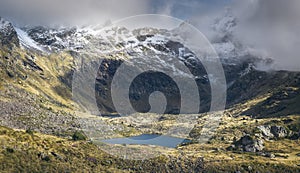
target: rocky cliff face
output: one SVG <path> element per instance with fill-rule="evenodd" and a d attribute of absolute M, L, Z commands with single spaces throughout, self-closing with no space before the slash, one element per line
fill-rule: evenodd
<path fill-rule="evenodd" d="M 3 47 L 7 47 L 11 49 L 12 47 L 17 46 L 17 47 L 19 46 L 19 42 L 17 34 L 12 24 L 4 19 L 0 17 L 0 46 Z"/>

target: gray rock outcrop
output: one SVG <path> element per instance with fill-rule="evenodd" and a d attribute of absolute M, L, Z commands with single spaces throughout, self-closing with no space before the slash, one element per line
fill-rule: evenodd
<path fill-rule="evenodd" d="M 246 152 L 259 152 L 263 150 L 264 149 L 264 145 L 263 140 L 259 139 L 255 139 L 249 135 L 244 135 L 246 136 L 241 137 L 240 140 L 239 140 L 234 143 L 235 147 L 236 148 Z"/>
<path fill-rule="evenodd" d="M 280 138 L 284 138 L 288 136 L 288 132 L 287 131 L 284 127 L 278 126 L 272 126 L 266 125 L 268 126 L 261 126 L 257 127 L 261 132 L 263 136 L 269 139 Z"/>

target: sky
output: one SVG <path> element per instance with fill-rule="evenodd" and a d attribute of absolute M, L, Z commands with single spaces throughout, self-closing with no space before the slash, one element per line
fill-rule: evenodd
<path fill-rule="evenodd" d="M 300 0 L 183 0 L 86 0 L 0 0 L 0 16 L 13 21 L 15 25 L 42 24 L 40 25 L 59 24 L 68 25 L 99 24 L 104 23 L 108 20 L 113 21 L 134 15 L 145 14 L 162 14 L 172 16 L 184 20 L 193 21 L 196 26 L 204 33 L 209 34 L 210 27 L 210 23 L 224 11 L 224 8 L 230 7 L 238 19 L 239 23 L 234 34 L 244 43 L 252 46 L 265 52 L 276 61 L 275 69 L 286 70 L 300 71 L 300 43 L 299 39 L 300 33 Z"/>
<path fill-rule="evenodd" d="M 115 20 L 139 14 L 164 14 L 179 18 L 184 20 L 196 15 L 203 14 L 212 10 L 221 9 L 224 5 L 229 4 L 230 0 L 152 0 L 76 0 L 0 0 L 0 15 L 15 21 L 18 23 L 22 22 L 26 24 L 34 22 L 39 23 L 47 23 L 51 22 L 76 24 L 92 22 L 100 23 L 108 19 Z"/>

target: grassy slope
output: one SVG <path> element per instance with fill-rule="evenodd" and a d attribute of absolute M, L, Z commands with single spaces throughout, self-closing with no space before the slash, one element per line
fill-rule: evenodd
<path fill-rule="evenodd" d="M 30 53 L 24 50 L 16 48 L 10 51 L 6 51 L 0 50 L 0 63 L 1 67 L 0 71 L 0 75 L 3 80 L 1 81 L 0 85 L 2 88 L 7 84 L 11 85 L 17 88 L 23 89 L 28 92 L 34 95 L 43 97 L 48 100 L 49 106 L 61 110 L 62 106 L 66 108 L 71 108 L 71 92 L 59 79 L 72 69 L 73 65 L 73 58 L 69 54 L 65 53 L 57 54 L 53 54 L 45 57 L 45 56 L 33 53 Z M 33 62 L 43 70 L 38 70 L 34 69 L 28 65 L 26 66 L 24 65 L 24 61 L 28 61 L 27 59 L 32 56 L 35 57 Z M 13 77 L 8 75 L 9 74 L 13 75 Z"/>
<path fill-rule="evenodd" d="M 300 140 L 294 140 L 284 139 L 264 141 L 265 147 L 264 152 L 268 152 L 274 154 L 275 158 L 272 159 L 267 157 L 261 156 L 260 154 L 232 151 L 228 151 L 226 148 L 231 146 L 234 138 L 238 139 L 245 133 L 251 134 L 255 133 L 255 126 L 266 124 L 282 125 L 277 122 L 282 122 L 286 119 L 293 119 L 293 121 L 290 125 L 294 126 L 300 123 L 300 118 L 298 114 L 297 116 L 291 116 L 280 119 L 276 118 L 270 119 L 262 119 L 258 120 L 245 117 L 240 117 L 236 118 L 232 117 L 226 117 L 220 126 L 217 133 L 208 144 L 194 144 L 183 147 L 183 150 L 198 154 L 204 157 L 205 163 L 205 170 L 209 172 L 222 172 L 238 170 L 241 171 L 249 171 L 248 167 L 250 166 L 252 171 L 269 172 L 300 172 L 300 157 L 296 155 L 300 153 Z"/>
<path fill-rule="evenodd" d="M 2 127 L 0 129 L 0 144 L 1 142 L 0 157 L 1 163 L 0 168 L 1 172 L 75 172 L 79 170 L 83 172 L 90 172 L 94 171 L 99 172 L 105 170 L 109 172 L 121 172 L 112 165 L 108 164 L 109 159 L 108 156 L 94 145 L 86 142 L 77 142 L 59 138 L 57 137 L 40 134 L 29 134 L 22 131 L 16 131 Z"/>
<path fill-rule="evenodd" d="M 87 141 L 75 141 L 48 135 L 14 130 L 0 126 L 0 172 L 80 172 L 158 172 L 175 172 L 180 170 L 184 172 L 193 172 L 199 165 L 202 169 L 202 159 L 200 163 L 192 157 L 178 156 L 171 155 L 169 156 L 161 156 L 146 160 L 128 160 L 115 157 L 108 154 L 100 149 L 101 146 L 96 145 Z"/>
<path fill-rule="evenodd" d="M 274 93 L 268 93 L 268 94 L 260 96 L 254 99 L 241 104 L 237 104 L 232 108 L 226 111 L 222 121 L 216 134 L 209 143 L 204 145 L 198 144 L 187 146 L 185 150 L 197 152 L 205 157 L 205 170 L 208 172 L 224 172 L 236 170 L 244 172 L 253 172 L 257 171 L 262 172 L 300 172 L 300 140 L 279 139 L 277 140 L 264 140 L 265 147 L 264 151 L 276 155 L 273 159 L 262 156 L 260 154 L 240 152 L 230 151 L 226 150 L 227 147 L 231 146 L 233 141 L 239 138 L 245 134 L 259 134 L 256 127 L 262 125 L 278 125 L 295 132 L 300 132 L 300 114 L 292 114 L 293 106 L 298 103 L 295 99 L 298 99 L 298 96 L 294 97 L 290 99 L 286 99 L 278 103 L 284 105 L 287 103 L 288 108 L 280 112 L 280 116 L 275 115 L 257 119 L 253 115 L 251 119 L 251 114 L 245 114 L 246 111 L 254 107 L 258 107 L 266 102 L 270 97 L 274 96 Z"/>
<path fill-rule="evenodd" d="M 109 155 L 103 151 L 97 146 L 86 141 L 74 141 L 53 136 L 36 133 L 32 134 L 30 132 L 18 131 L 3 127 L 0 127 L 0 168 L 1 172 L 76 172 L 80 170 L 83 172 L 126 172 L 130 170 L 140 172 L 141 170 L 134 169 L 141 166 L 144 172 L 150 172 L 154 169 L 162 164 L 164 165 L 166 161 L 166 157 L 157 158 L 153 160 L 148 164 L 143 164 L 133 161 L 119 159 Z M 283 139 L 276 141 L 269 141 L 265 142 L 266 147 L 266 151 L 274 153 L 276 157 L 272 159 L 261 156 L 257 154 L 240 152 L 226 151 L 226 148 L 231 145 L 230 138 L 235 136 L 228 135 L 229 133 L 238 135 L 238 133 L 252 124 L 243 125 L 242 119 L 227 119 L 228 125 L 232 124 L 236 124 L 237 128 L 224 130 L 222 125 L 220 129 L 225 132 L 217 136 L 208 144 L 194 144 L 180 147 L 183 155 L 191 155 L 194 157 L 204 157 L 204 164 L 205 172 L 222 172 L 238 170 L 243 172 L 248 170 L 264 172 L 300 172 L 300 157 L 296 155 L 300 153 L 300 141 Z M 221 140 L 222 137 L 229 138 L 225 140 Z M 255 123 L 254 120 L 249 122 Z"/>

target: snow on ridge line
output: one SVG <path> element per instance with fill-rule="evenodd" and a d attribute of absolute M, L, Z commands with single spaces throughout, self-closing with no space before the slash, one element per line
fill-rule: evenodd
<path fill-rule="evenodd" d="M 8 26 L 9 26 L 10 23 L 2 18 L 0 16 L 0 30 L 2 30 L 6 28 Z"/>
<path fill-rule="evenodd" d="M 26 32 L 20 29 L 15 27 L 15 29 L 17 33 L 19 39 L 22 46 L 29 48 L 33 48 L 35 49 L 43 52 L 44 51 L 39 45 L 38 47 L 38 43 L 37 43 L 31 38 L 30 38 Z"/>

